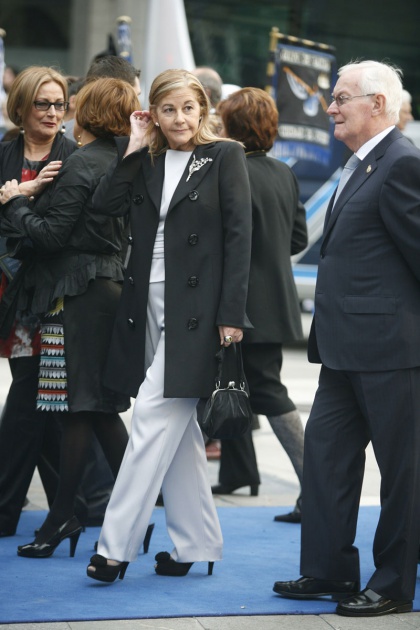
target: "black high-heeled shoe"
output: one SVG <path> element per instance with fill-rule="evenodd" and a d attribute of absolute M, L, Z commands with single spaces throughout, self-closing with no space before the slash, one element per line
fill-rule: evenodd
<path fill-rule="evenodd" d="M 104 582 L 111 583 L 115 581 L 119 576 L 119 580 L 123 580 L 127 568 L 130 562 L 121 562 L 116 565 L 112 565 L 108 564 L 107 560 L 103 555 L 96 554 L 90 558 L 90 563 L 87 568 L 87 576 L 93 579 Z M 95 570 L 88 570 L 93 566 Z"/>
<path fill-rule="evenodd" d="M 37 540 L 37 538 L 31 543 L 24 545 L 18 547 L 17 552 L 18 556 L 32 558 L 46 558 L 52 556 L 55 550 L 62 541 L 67 538 L 70 540 L 70 557 L 74 557 L 79 537 L 82 531 L 82 527 L 76 516 L 73 517 L 54 530 L 49 537 L 44 540 Z"/>
<path fill-rule="evenodd" d="M 186 576 L 194 562 L 187 563 L 177 562 L 172 558 L 168 552 L 160 552 L 155 557 L 156 562 L 155 566 L 155 570 L 158 575 L 173 576 Z M 213 571 L 214 562 L 208 562 L 208 575 L 212 575 Z"/>
<path fill-rule="evenodd" d="M 154 523 L 153 523 L 148 526 L 145 537 L 143 543 L 143 550 L 144 554 L 147 554 L 149 549 L 150 542 L 155 525 Z M 97 551 L 98 546 L 98 542 L 97 540 L 94 544 L 94 550 Z"/>
<path fill-rule="evenodd" d="M 227 495 L 231 494 L 242 487 L 246 487 L 247 483 L 243 486 L 232 486 L 221 484 L 219 484 L 211 487 L 212 494 Z M 250 496 L 258 496 L 259 490 L 259 484 L 250 484 Z"/>

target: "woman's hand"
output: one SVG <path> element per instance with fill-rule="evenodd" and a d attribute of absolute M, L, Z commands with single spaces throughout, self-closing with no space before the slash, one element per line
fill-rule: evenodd
<path fill-rule="evenodd" d="M 0 189 L 0 201 L 3 205 L 10 199 L 15 196 L 22 194 L 19 189 L 19 185 L 16 179 L 6 182 Z"/>
<path fill-rule="evenodd" d="M 38 195 L 43 191 L 48 184 L 52 182 L 58 173 L 62 165 L 62 161 L 51 161 L 42 169 L 34 180 L 23 182 L 19 184 L 19 190 L 21 194 L 31 197 Z"/>
<path fill-rule="evenodd" d="M 135 111 L 131 114 L 130 119 L 131 131 L 130 140 L 124 156 L 125 157 L 134 151 L 138 150 L 148 145 L 151 139 L 149 122 L 150 123 L 152 119 L 149 111 L 145 110 L 141 111 Z M 149 128 L 149 134 L 147 133 Z M 153 135 L 156 132 L 152 132 Z"/>
<path fill-rule="evenodd" d="M 219 326 L 220 345 L 227 347 L 232 343 L 236 343 L 242 341 L 243 333 L 242 329 L 238 328 L 223 326 Z"/>

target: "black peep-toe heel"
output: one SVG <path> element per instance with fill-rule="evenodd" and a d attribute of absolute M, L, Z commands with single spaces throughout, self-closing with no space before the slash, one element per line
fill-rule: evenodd
<path fill-rule="evenodd" d="M 156 562 L 155 566 L 155 570 L 158 575 L 173 576 L 186 576 L 194 562 L 188 563 L 177 562 L 172 558 L 168 552 L 160 552 L 155 557 Z M 214 562 L 208 562 L 208 575 L 212 575 L 213 571 Z"/>
<path fill-rule="evenodd" d="M 111 583 L 115 581 L 118 577 L 121 581 L 124 577 L 129 562 L 121 562 L 116 565 L 112 565 L 108 564 L 107 560 L 103 555 L 96 554 L 90 558 L 90 563 L 87 568 L 87 576 L 93 579 L 104 582 Z M 94 566 L 94 571 L 89 569 Z"/>

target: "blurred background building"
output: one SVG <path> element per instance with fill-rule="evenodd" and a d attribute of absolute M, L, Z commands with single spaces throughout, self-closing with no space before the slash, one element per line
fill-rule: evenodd
<path fill-rule="evenodd" d="M 145 68 L 148 15 L 149 4 L 153 9 L 158 22 L 154 44 L 156 52 L 167 43 L 168 30 L 176 39 L 177 24 L 173 22 L 172 11 L 178 4 L 184 6 L 195 65 L 211 65 L 217 70 L 225 82 L 243 86 L 264 87 L 270 30 L 275 25 L 283 33 L 324 43 L 335 47 L 338 65 L 358 57 L 391 60 L 403 68 L 405 88 L 413 95 L 413 112 L 416 119 L 420 118 L 420 75 L 418 25 L 420 21 L 420 0 L 405 0 L 401 3 L 357 0 L 350 3 L 343 0 L 202 0 L 84 0 L 0 0 L 0 27 L 6 30 L 7 35 L 5 39 L 6 63 L 21 68 L 33 64 L 58 65 L 66 74 L 84 75 L 93 56 L 107 48 L 109 34 L 116 36 L 116 19 L 123 14 L 131 17 L 132 52 L 133 64 L 137 67 Z"/>

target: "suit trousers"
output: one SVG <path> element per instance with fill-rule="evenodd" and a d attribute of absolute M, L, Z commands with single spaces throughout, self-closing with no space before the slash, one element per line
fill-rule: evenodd
<path fill-rule="evenodd" d="M 420 530 L 420 368 L 378 372 L 351 372 L 332 370 L 322 365 L 319 385 L 305 432 L 303 487 L 301 565 L 302 575 L 331 580 L 354 581 L 360 579 L 359 553 L 354 544 L 364 471 L 366 446 L 371 440 L 381 476 L 381 510 L 373 544 L 373 554 L 376 569 L 366 586 L 384 596 L 396 600 L 413 600 L 415 589 Z"/>
<path fill-rule="evenodd" d="M 223 542 L 220 526 L 209 481 L 204 442 L 201 431 L 196 420 L 196 406 L 199 399 L 163 398 L 164 386 L 165 332 L 164 327 L 164 282 L 150 283 L 146 337 L 146 364 L 148 368 L 134 405 L 129 443 L 108 505 L 98 545 L 98 553 L 110 559 L 130 562 L 136 560 L 155 506 L 160 489 L 163 495 L 168 533 L 174 545 L 171 555 L 174 560 L 181 562 L 212 561 L 221 560 Z"/>

